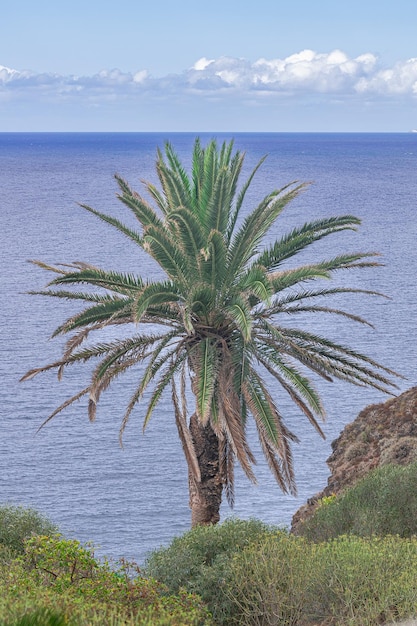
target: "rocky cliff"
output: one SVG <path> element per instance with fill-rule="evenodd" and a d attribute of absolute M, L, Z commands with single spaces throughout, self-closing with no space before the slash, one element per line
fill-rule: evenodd
<path fill-rule="evenodd" d="M 354 421 L 346 426 L 339 437 L 332 444 L 332 453 L 327 462 L 331 472 L 327 485 L 323 491 L 310 498 L 305 505 L 298 510 L 292 519 L 292 531 L 296 533 L 298 523 L 311 515 L 322 497 L 338 494 L 355 483 L 372 469 L 385 464 L 406 464 L 417 460 L 417 386 L 398 396 L 381 404 L 369 406 L 362 410 Z"/>

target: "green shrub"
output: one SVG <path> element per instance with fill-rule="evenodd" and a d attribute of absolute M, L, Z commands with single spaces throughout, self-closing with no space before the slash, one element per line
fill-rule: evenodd
<path fill-rule="evenodd" d="M 117 568 L 112 568 L 109 563 L 96 560 L 92 548 L 74 540 L 68 540 L 61 537 L 33 536 L 25 542 L 25 550 L 23 554 L 0 567 L 0 615 L 6 624 L 18 623 L 22 619 L 36 618 L 37 612 L 52 608 L 57 612 L 61 620 L 66 619 L 69 625 L 85 626 L 96 625 L 128 626 L 136 624 L 143 626 L 201 626 L 210 624 L 210 617 L 200 598 L 184 591 L 176 595 L 170 595 L 161 583 L 144 577 L 136 565 L 124 562 Z"/>
<path fill-rule="evenodd" d="M 232 618 L 229 623 L 261 626 L 290 625 L 300 625 L 304 616 L 310 591 L 309 587 L 313 574 L 312 545 L 302 538 L 281 534 L 274 537 L 268 537 L 260 544 L 249 548 L 234 556 L 225 591 L 234 608 L 230 613 Z"/>
<path fill-rule="evenodd" d="M 235 606 L 232 623 L 249 626 L 305 626 L 309 624 L 321 624 L 343 626 L 372 626 L 412 616 L 417 614 L 417 540 L 394 537 L 375 538 L 344 537 L 325 543 L 314 544 L 301 537 L 283 535 L 276 537 L 268 537 L 259 545 L 248 548 L 234 557 L 226 592 Z"/>
<path fill-rule="evenodd" d="M 354 534 L 360 536 L 385 535 L 391 534 L 403 537 L 410 537 L 417 534 L 417 462 L 406 466 L 388 465 L 376 469 L 351 488 L 337 498 L 329 499 L 318 508 L 312 517 L 306 520 L 296 532 L 314 541 L 324 541 L 337 536 L 347 534 Z"/>
<path fill-rule="evenodd" d="M 0 505 L 0 549 L 4 546 L 16 552 L 21 553 L 24 551 L 24 540 L 34 534 L 41 535 L 55 535 L 58 531 L 57 527 L 43 515 L 37 511 L 30 508 L 25 508 L 21 506 L 5 505 Z"/>
<path fill-rule="evenodd" d="M 169 546 L 155 551 L 149 557 L 146 564 L 146 572 L 153 577 L 165 584 L 171 593 L 177 593 L 183 587 L 190 592 L 198 594 L 207 605 L 214 619 L 216 624 L 225 624 L 230 617 L 230 613 L 234 608 L 224 590 L 233 555 L 248 546 L 259 541 L 269 535 L 280 532 L 257 520 L 246 521 L 235 519 L 230 519 L 216 526 L 201 526 L 193 529 L 182 536 L 175 538 Z"/>

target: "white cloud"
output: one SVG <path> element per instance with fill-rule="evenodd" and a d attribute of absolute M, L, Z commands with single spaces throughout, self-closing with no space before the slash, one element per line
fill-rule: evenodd
<path fill-rule="evenodd" d="M 205 57 L 203 57 L 198 60 L 194 64 L 192 69 L 199 71 L 202 71 L 206 69 L 210 64 L 214 62 L 213 58 L 210 60 Z"/>
<path fill-rule="evenodd" d="M 324 94 L 344 96 L 348 95 L 417 96 L 417 57 L 384 68 L 373 54 L 367 52 L 352 59 L 342 50 L 334 50 L 328 53 L 320 53 L 307 49 L 284 58 L 268 59 L 261 58 L 253 62 L 241 58 L 223 57 L 217 59 L 199 58 L 191 68 L 180 73 L 156 78 L 151 76 L 145 68 L 132 73 L 116 69 L 105 69 L 92 76 L 68 76 L 11 69 L 0 65 L 0 95 L 32 96 L 35 90 L 38 97 L 52 97 L 56 94 L 66 98 L 87 96 L 91 99 L 107 96 L 135 97 L 145 94 L 162 95 L 205 94 L 237 93 L 255 98 L 261 93 L 269 92 L 273 94 L 298 95 Z"/>
<path fill-rule="evenodd" d="M 395 95 L 402 94 L 417 94 L 417 58 L 411 58 L 409 60 L 395 64 L 393 68 L 381 70 L 366 78 L 362 78 L 358 83 L 356 87 L 358 92 L 362 93 L 366 92 L 384 94 L 391 94 Z"/>

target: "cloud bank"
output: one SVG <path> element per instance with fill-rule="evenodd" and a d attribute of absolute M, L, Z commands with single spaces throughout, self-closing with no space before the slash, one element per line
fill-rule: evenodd
<path fill-rule="evenodd" d="M 328 94 L 332 96 L 400 96 L 413 98 L 417 96 L 417 58 L 400 61 L 391 67 L 382 67 L 380 61 L 374 54 L 366 53 L 351 59 L 343 51 L 335 50 L 328 53 L 320 53 L 310 50 L 305 50 L 282 59 L 260 59 L 254 62 L 239 58 L 223 57 L 216 59 L 201 58 L 190 68 L 180 73 L 154 78 L 145 68 L 134 72 L 124 72 L 119 69 L 103 70 L 93 76 L 82 76 L 39 73 L 28 70 L 21 71 L 0 65 L 0 99 L 12 99 L 21 97 L 40 98 L 85 98 L 92 100 L 149 95 L 161 96 L 190 94 L 205 96 L 239 94 L 257 98 L 270 94 L 284 97 L 319 94 Z"/>

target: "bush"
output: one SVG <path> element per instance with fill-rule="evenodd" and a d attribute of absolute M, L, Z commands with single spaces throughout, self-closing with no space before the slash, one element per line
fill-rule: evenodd
<path fill-rule="evenodd" d="M 326 499 L 318 508 L 312 517 L 308 519 L 298 528 L 296 533 L 315 541 L 323 541 L 345 534 L 354 534 L 359 536 L 386 535 L 397 535 L 401 537 L 410 537 L 417 534 L 417 462 L 406 466 L 388 465 L 378 468 L 369 474 L 354 486 L 338 497 Z"/>
<path fill-rule="evenodd" d="M 314 574 L 314 564 L 311 557 L 312 545 L 303 539 L 282 533 L 278 536 L 266 538 L 261 544 L 248 548 L 233 558 L 226 593 L 234 608 L 230 613 L 233 619 L 228 623 L 262 626 L 289 625 L 299 625 L 305 613 L 310 591 L 309 587 Z"/>
<path fill-rule="evenodd" d="M 227 592 L 235 607 L 232 623 L 249 626 L 306 626 L 310 624 L 321 624 L 343 626 L 369 626 L 417 615 L 417 540 L 391 537 L 366 539 L 352 536 L 339 538 L 326 543 L 314 544 L 301 537 L 282 535 L 278 537 L 268 537 L 258 546 L 248 548 L 234 556 Z"/>
<path fill-rule="evenodd" d="M 4 547 L 18 553 L 24 553 L 24 540 L 33 535 L 55 535 L 58 531 L 57 527 L 43 515 L 35 510 L 19 506 L 7 505 L 2 505 L 0 508 L 0 547 L 4 553 Z"/>
<path fill-rule="evenodd" d="M 199 598 L 186 592 L 171 596 L 160 582 L 143 577 L 137 565 L 124 562 L 117 568 L 112 568 L 109 563 L 97 561 L 90 546 L 82 545 L 77 540 L 68 540 L 60 537 L 34 536 L 25 542 L 25 550 L 23 554 L 0 567 L 0 614 L 8 626 L 26 620 L 35 619 L 53 606 L 60 624 L 87 626 L 107 624 L 125 626 L 200 626 L 211 624 L 209 614 Z"/>
<path fill-rule="evenodd" d="M 146 564 L 146 573 L 165 584 L 171 593 L 178 593 L 182 586 L 190 592 L 198 594 L 207 605 L 213 617 L 216 624 L 222 624 L 227 622 L 234 607 L 229 598 L 224 592 L 224 586 L 228 577 L 233 555 L 269 535 L 275 535 L 278 531 L 257 520 L 246 521 L 235 519 L 230 519 L 216 526 L 201 526 L 193 529 L 182 536 L 175 538 L 169 546 L 155 551 L 149 557 Z"/>

